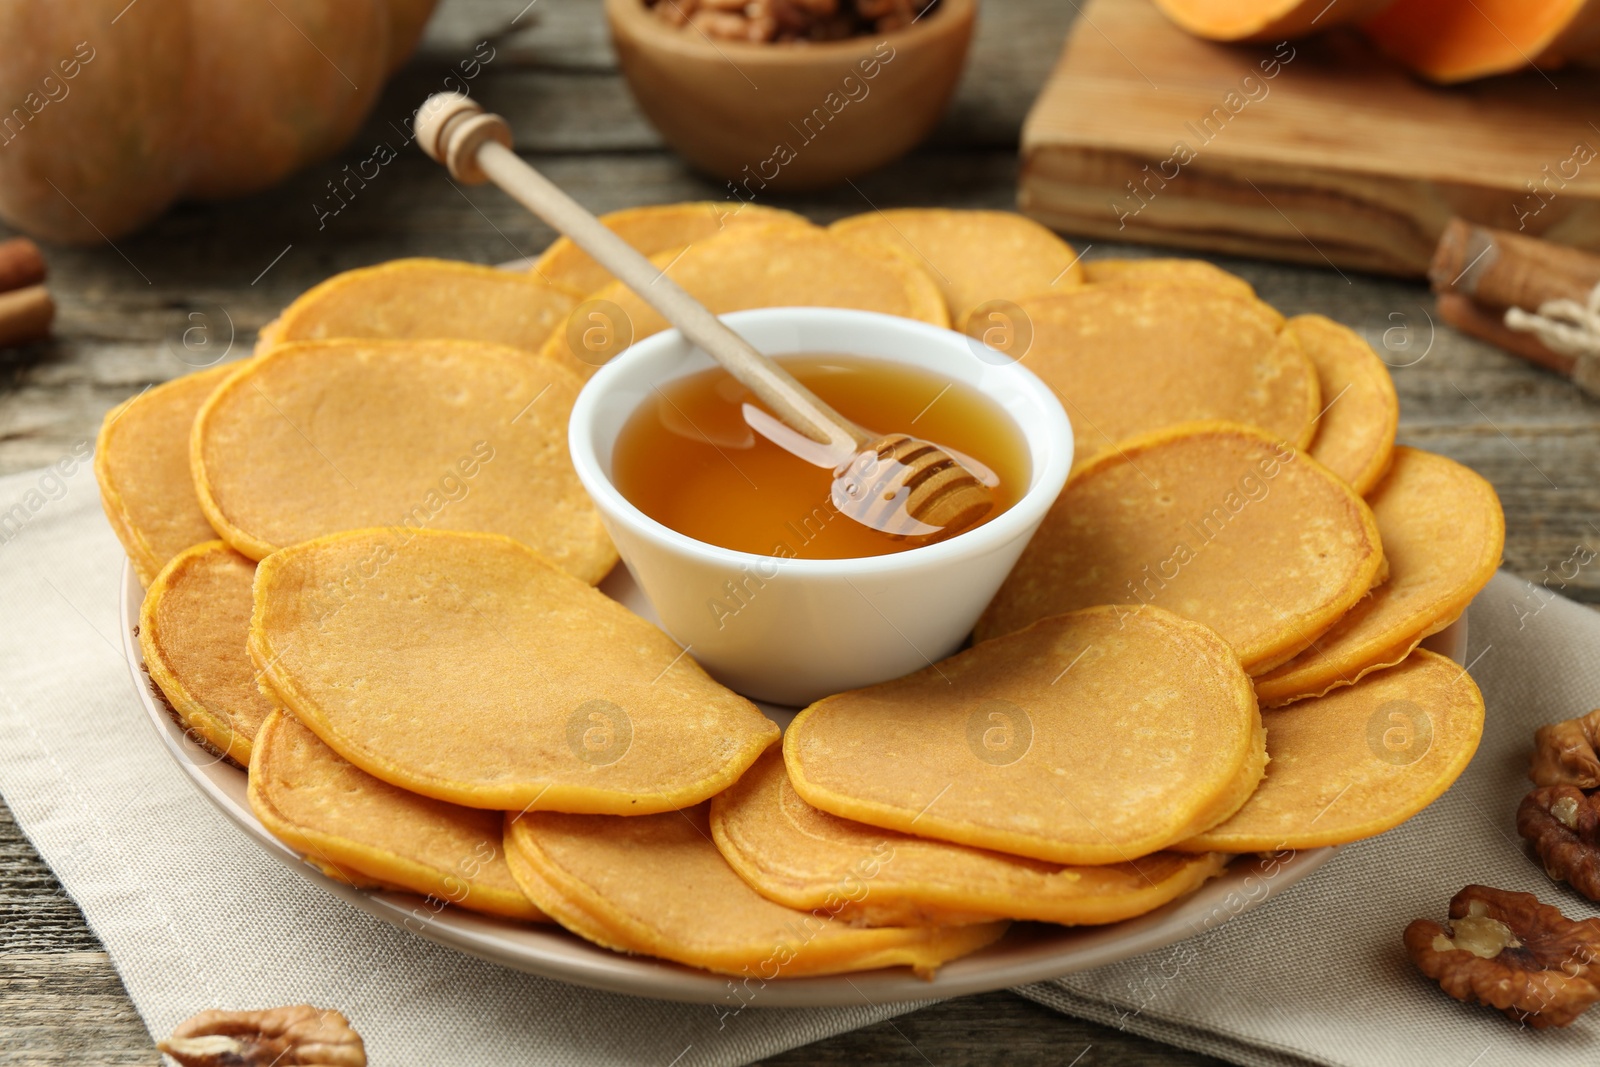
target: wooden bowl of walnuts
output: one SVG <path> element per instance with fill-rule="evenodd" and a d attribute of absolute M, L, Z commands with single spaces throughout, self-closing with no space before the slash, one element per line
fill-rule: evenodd
<path fill-rule="evenodd" d="M 668 143 L 692 165 L 728 183 L 730 195 L 749 201 L 766 192 L 815 188 L 837 183 L 892 161 L 921 141 L 943 114 L 959 79 L 975 23 L 975 0 L 606 0 L 605 8 L 619 62 L 636 101 Z"/>

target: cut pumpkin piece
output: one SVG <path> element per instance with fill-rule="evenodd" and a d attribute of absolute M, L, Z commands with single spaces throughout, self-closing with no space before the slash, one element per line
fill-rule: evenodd
<path fill-rule="evenodd" d="M 1244 299 L 1256 299 L 1256 292 L 1247 281 L 1208 262 L 1195 259 L 1153 257 L 1130 259 L 1113 258 L 1087 261 L 1083 264 L 1084 282 L 1098 285 L 1121 284 L 1164 284 L 1187 285 L 1220 290 Z"/>
<path fill-rule="evenodd" d="M 1366 495 L 1388 469 L 1398 425 L 1399 402 L 1388 368 L 1372 348 L 1358 333 L 1321 315 L 1302 315 L 1290 320 L 1286 327 L 1296 336 L 1318 373 L 1323 409 L 1317 421 L 1317 429 L 1309 454 L 1351 485 L 1359 494 Z"/>
<path fill-rule="evenodd" d="M 404 259 L 337 274 L 304 293 L 261 331 L 258 351 L 282 343 L 350 338 L 475 340 L 535 352 L 564 320 L 576 302 L 572 295 L 525 273 L 448 260 L 418 258 Z"/>
<path fill-rule="evenodd" d="M 1485 708 L 1479 688 L 1461 666 L 1428 650 L 1417 649 L 1402 663 L 1319 698 L 1263 713 L 1270 759 L 1265 780 L 1234 817 L 1177 847 L 1200 851 L 1253 852 L 1307 849 L 1349 843 L 1385 832 L 1417 813 L 1444 792 L 1466 768 L 1481 738 Z"/>
<path fill-rule="evenodd" d="M 150 585 L 141 607 L 138 635 L 146 669 L 190 734 L 203 745 L 245 767 L 250 763 L 253 739 L 274 705 L 260 692 L 247 648 L 252 605 L 252 585 L 257 565 L 219 540 L 211 540 L 186 550 L 173 559 Z"/>
<path fill-rule="evenodd" d="M 934 278 L 905 253 L 841 237 L 819 228 L 769 224 L 738 227 L 685 247 L 649 257 L 668 276 L 716 314 L 763 307 L 816 306 L 869 310 L 949 326 L 947 308 Z M 664 318 L 618 281 L 591 295 L 595 305 L 586 302 L 574 312 L 584 320 L 554 333 L 542 351 L 587 377 L 628 344 L 668 328 Z"/>
<path fill-rule="evenodd" d="M 1002 937 L 1008 924 L 863 928 L 839 920 L 826 909 L 796 910 L 766 899 L 740 879 L 712 843 L 706 804 L 679 811 L 625 818 L 543 812 L 507 813 L 505 841 L 513 872 L 527 895 L 569 931 L 606 948 L 662 958 L 718 973 L 768 980 L 908 966 L 921 977 L 932 978 L 938 966 L 987 946 Z"/>
<path fill-rule="evenodd" d="M 797 794 L 812 806 L 844 819 L 911 834 L 1063 864 L 1129 863 L 1227 818 L 1251 794 L 1263 771 L 1264 749 L 1254 694 L 1233 650 L 1213 631 L 1157 608 L 1097 607 L 1047 618 L 1020 632 L 983 643 L 908 677 L 825 698 L 799 713 L 784 737 L 788 775 Z"/>
<path fill-rule="evenodd" d="M 683 248 L 727 230 L 751 226 L 780 225 L 812 229 L 812 224 L 802 216 L 791 212 L 744 202 L 706 201 L 635 207 L 599 216 L 601 222 L 646 257 Z M 558 237 L 534 262 L 530 271 L 537 277 L 582 299 L 615 281 L 613 276 L 565 236 Z"/>
<path fill-rule="evenodd" d="M 838 220 L 829 227 L 830 232 L 904 252 L 937 280 L 953 323 L 963 323 L 975 309 L 993 300 L 1011 301 L 1038 293 L 1075 287 L 1083 283 L 1078 253 L 1055 233 L 1033 220 L 1014 212 L 915 208 L 868 212 Z"/>
<path fill-rule="evenodd" d="M 241 365 L 236 362 L 197 372 L 151 388 L 109 410 L 95 442 L 94 469 L 104 511 L 143 586 L 148 587 L 164 566 L 183 550 L 217 536 L 200 505 L 189 467 L 189 438 L 195 415 L 216 387 Z"/>
<path fill-rule="evenodd" d="M 1600 44 L 1600 3 L 1595 0 L 1398 0 L 1364 24 L 1364 30 L 1381 49 L 1424 78 L 1446 84 L 1521 70 L 1528 66 L 1553 67 L 1593 52 Z"/>
<path fill-rule="evenodd" d="M 1194 35 L 1213 40 L 1232 42 L 1275 42 L 1307 35 L 1357 21 L 1383 9 L 1392 0 L 1156 0 L 1157 6 L 1179 26 Z"/>
<path fill-rule="evenodd" d="M 567 418 L 582 383 L 562 366 L 507 347 L 468 341 L 349 340 L 281 345 L 251 361 L 216 389 L 194 420 L 191 443 L 193 478 L 202 508 L 222 538 L 251 559 L 332 532 L 385 525 L 501 533 L 515 538 L 585 581 L 599 582 L 617 561 L 614 549 L 570 459 L 566 444 Z"/>
<path fill-rule="evenodd" d="M 1020 362 L 1050 385 L 1062 402 L 1075 432 L 1075 462 L 1083 463 L 1134 436 L 1181 423 L 1221 419 L 1259 427 L 1299 448 L 1311 441 L 1321 399 L 1316 370 L 1276 310 L 1262 302 L 1213 287 L 1150 278 L 1139 285 L 1094 284 L 1015 301 L 1033 337 Z M 970 321 L 963 328 L 971 334 L 981 325 Z"/>
<path fill-rule="evenodd" d="M 714 682 L 669 636 L 509 537 L 388 528 L 334 535 L 278 551 L 258 566 L 249 648 L 264 682 L 279 702 L 339 754 L 386 783 L 470 807 L 634 814 L 675 809 L 707 799 L 733 782 L 778 736 L 778 728 L 751 703 Z"/>
<path fill-rule="evenodd" d="M 502 851 L 502 818 L 501 814 L 453 805 L 395 788 L 363 772 L 337 755 L 300 723 L 280 710 L 272 713 L 262 725 L 248 775 L 248 799 L 252 810 L 270 832 L 332 877 L 357 885 L 374 884 L 403 889 L 470 910 L 528 921 L 549 921 L 524 895 L 513 878 Z"/>
<path fill-rule="evenodd" d="M 1210 627 L 1230 643 L 1249 672 L 1260 675 L 1297 654 L 1356 604 L 1381 577 L 1384 555 L 1372 511 L 1346 483 L 1302 453 L 1251 428 L 1228 423 L 1202 423 L 1176 427 L 1133 439 L 1076 471 L 978 623 L 975 636 L 980 642 L 1021 628 L 1046 616 L 1098 604 L 1118 605 L 1119 612 L 1150 603 Z"/>
<path fill-rule="evenodd" d="M 823 908 L 845 920 L 872 926 L 950 924 L 1006 919 L 1033 920 L 1072 925 L 1111 923 L 1143 914 L 1192 891 L 1226 867 L 1226 856 L 1160 852 L 1128 862 L 1089 867 L 1070 867 L 882 830 L 825 813 L 807 804 L 791 786 L 780 751 L 768 751 L 734 786 L 711 801 L 711 830 L 721 854 L 746 882 L 770 900 L 805 911 Z"/>
<path fill-rule="evenodd" d="M 1255 680 L 1257 693 L 1263 705 L 1274 706 L 1326 693 L 1339 686 L 1353 684 L 1372 671 L 1400 663 L 1424 639 L 1452 624 L 1500 565 L 1505 533 L 1503 512 L 1495 489 L 1475 472 L 1445 457 L 1403 446 L 1395 450 L 1392 469 L 1369 498 L 1390 567 L 1390 576 L 1296 657 Z"/>

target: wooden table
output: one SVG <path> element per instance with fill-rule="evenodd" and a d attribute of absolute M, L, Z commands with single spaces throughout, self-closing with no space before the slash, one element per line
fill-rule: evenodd
<path fill-rule="evenodd" d="M 475 96 L 512 120 L 522 152 L 596 212 L 643 203 L 723 197 L 720 186 L 694 175 L 664 148 L 632 103 L 613 63 L 595 0 L 445 0 L 424 44 L 348 151 L 247 202 L 181 207 L 143 233 L 109 246 L 48 250 L 61 313 L 54 342 L 0 353 L 0 474 L 50 463 L 94 433 L 106 409 L 148 384 L 177 376 L 228 343 L 248 347 L 257 328 L 300 291 L 334 271 L 404 255 L 434 255 L 493 263 L 537 252 L 552 235 L 493 190 L 454 188 L 441 169 L 408 148 L 333 215 L 326 184 L 383 142 L 402 148 L 406 117 L 484 40 L 494 53 L 472 86 Z M 1402 439 L 1460 459 L 1494 481 L 1506 506 L 1508 569 L 1582 601 L 1600 603 L 1600 566 L 1588 566 L 1562 585 L 1579 548 L 1600 549 L 1600 408 L 1567 383 L 1433 323 L 1429 298 L 1421 285 L 1324 270 L 1222 259 L 1286 314 L 1319 311 L 1361 329 L 1391 364 L 1402 397 Z M 99 943 L 6 812 L 0 806 L 0 1064 L 156 1064 L 157 1055 Z M 984 0 L 979 38 L 957 101 L 933 139 L 914 156 L 840 190 L 772 201 L 823 221 L 878 206 L 1010 207 L 1015 192 L 1017 136 L 1028 105 L 1058 51 L 1076 6 L 1059 0 Z M 1214 1061 L 1050 1012 L 1009 993 L 966 998 L 774 1058 L 773 1064 L 974 1063 L 1061 1064 L 1209 1063 Z M 1131 252 L 1097 242 L 1090 257 Z"/>

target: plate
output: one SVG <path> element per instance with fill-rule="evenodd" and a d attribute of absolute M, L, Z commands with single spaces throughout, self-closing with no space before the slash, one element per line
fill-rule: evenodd
<path fill-rule="evenodd" d="M 325 877 L 274 837 L 256 820 L 246 800 L 246 775 L 190 739 L 159 698 L 145 672 L 136 630 L 143 592 L 130 565 L 125 565 L 121 590 L 122 641 L 131 676 L 143 708 L 172 758 L 201 792 L 263 850 L 310 883 L 383 920 L 433 941 L 505 966 L 586 987 L 656 999 L 724 1005 L 735 1011 L 748 1007 L 847 1006 L 925 1001 L 1002 989 L 1106 965 L 1199 935 L 1256 907 L 1305 878 L 1331 858 L 1336 849 L 1322 848 L 1275 859 L 1240 856 L 1223 874 L 1189 896 L 1143 916 L 1107 926 L 1070 928 L 1018 922 L 999 943 L 943 966 L 932 981 L 917 979 L 905 968 L 764 982 L 755 993 L 730 978 L 647 957 L 623 955 L 599 948 L 556 927 L 528 925 L 467 912 L 405 893 L 359 890 Z M 621 603 L 655 623 L 654 611 L 621 563 L 599 588 Z M 1466 615 L 1424 645 L 1464 662 Z M 763 710 L 785 727 L 795 711 L 763 704 Z"/>

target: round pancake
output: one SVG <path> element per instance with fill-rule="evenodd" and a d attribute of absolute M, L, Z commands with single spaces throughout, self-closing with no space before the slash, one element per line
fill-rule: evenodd
<path fill-rule="evenodd" d="M 1399 402 L 1387 367 L 1364 339 L 1349 328 L 1319 315 L 1300 315 L 1288 321 L 1286 329 L 1293 333 L 1317 370 L 1323 408 L 1309 454 L 1352 485 L 1359 494 L 1366 495 L 1380 479 L 1389 464 L 1398 425 Z"/>
<path fill-rule="evenodd" d="M 602 215 L 599 220 L 635 249 L 647 256 L 688 246 L 729 229 L 772 224 L 808 228 L 813 225 L 802 216 L 791 212 L 743 202 L 701 201 L 630 208 Z M 565 236 L 560 236 L 541 254 L 531 267 L 532 274 L 581 298 L 595 292 L 614 281 L 613 276 Z"/>
<path fill-rule="evenodd" d="M 796 909 L 835 908 L 839 918 L 871 926 L 949 924 L 1000 919 L 1035 920 L 1071 925 L 1111 923 L 1142 914 L 1190 892 L 1225 868 L 1227 856 L 1160 852 L 1130 862 L 1094 867 L 1069 867 L 882 830 L 828 814 L 806 804 L 790 785 L 780 752 L 772 749 L 732 787 L 711 801 L 711 832 L 721 854 L 739 875 L 766 898 Z"/>
<path fill-rule="evenodd" d="M 1044 619 L 1025 630 L 979 645 L 908 677 L 822 699 L 800 713 L 785 733 L 784 752 L 792 788 L 808 803 L 833 815 L 887 829 L 1064 864 L 1098 865 L 1133 861 L 1227 818 L 1249 796 L 1262 774 L 1265 753 L 1254 693 L 1234 653 L 1215 632 L 1157 608 L 1097 607 Z"/>
<path fill-rule="evenodd" d="M 535 812 L 506 815 L 505 849 L 522 890 L 569 931 L 606 948 L 664 958 L 708 971 L 764 980 L 907 966 L 927 978 L 942 964 L 991 944 L 1005 932 L 1005 922 L 952 926 L 861 928 L 835 919 L 827 909 L 796 911 L 762 897 L 741 880 L 712 844 L 705 804 L 681 811 L 627 818 Z"/>
<path fill-rule="evenodd" d="M 566 422 L 581 383 L 563 367 L 507 347 L 467 341 L 344 340 L 279 346 L 222 383 L 195 418 L 191 444 L 192 472 L 202 508 L 223 538 L 244 554 L 258 560 L 276 549 L 336 531 L 384 525 L 502 533 L 517 539 L 583 580 L 596 583 L 612 568 L 617 556 L 568 457 Z"/>
<path fill-rule="evenodd" d="M 94 469 L 105 513 L 144 587 L 148 587 L 162 568 L 182 550 L 218 536 L 202 510 L 195 491 L 189 465 L 189 436 L 195 415 L 208 396 L 240 363 L 231 363 L 197 372 L 153 387 L 108 411 L 96 440 Z"/>
<path fill-rule="evenodd" d="M 1083 265 L 1085 283 L 1093 284 L 1184 284 L 1221 290 L 1242 298 L 1254 299 L 1256 294 L 1252 286 L 1243 279 L 1204 260 L 1154 257 L 1133 259 L 1103 259 L 1086 261 Z"/>
<path fill-rule="evenodd" d="M 907 208 L 868 212 L 838 220 L 828 228 L 837 235 L 889 247 L 905 253 L 935 279 L 946 302 L 951 322 L 962 323 L 976 307 L 993 300 L 1009 300 L 1083 284 L 1078 253 L 1051 230 L 1020 214 L 1002 211 Z"/>
<path fill-rule="evenodd" d="M 263 330 L 258 350 L 281 343 L 349 338 L 418 339 L 463 339 L 506 345 L 526 351 L 536 351 L 577 303 L 572 295 L 529 274 L 450 260 L 411 258 L 339 273 L 304 293 Z"/>
<path fill-rule="evenodd" d="M 1073 424 L 1077 462 L 1083 462 L 1135 435 L 1180 423 L 1219 419 L 1254 425 L 1300 448 L 1312 440 L 1320 394 L 1315 370 L 1293 334 L 1284 331 L 1282 317 L 1264 303 L 1210 287 L 1152 282 L 1138 285 L 1088 285 L 1062 292 L 1023 298 L 1017 305 L 1031 324 L 1033 342 L 1021 362 L 1055 390 Z"/>
<path fill-rule="evenodd" d="M 262 724 L 249 770 L 248 799 L 252 810 L 270 832 L 333 876 L 358 884 L 372 882 L 405 890 L 475 911 L 529 921 L 549 920 L 519 889 L 501 852 L 503 815 L 446 803 L 395 788 L 363 772 L 338 756 L 291 716 L 277 710 Z"/>
<path fill-rule="evenodd" d="M 902 253 L 846 239 L 817 228 L 782 225 L 745 225 L 677 250 L 666 251 L 650 257 L 666 274 L 716 314 L 755 308 L 789 306 L 822 306 L 875 311 L 949 326 L 945 303 L 933 278 Z M 667 328 L 665 320 L 618 281 L 592 294 L 591 300 L 605 302 L 603 316 L 615 330 L 637 341 Z M 562 329 L 554 333 L 542 350 L 587 377 L 605 358 L 573 350 L 575 329 Z M 590 307 L 588 301 L 577 309 L 580 314 Z"/>
<path fill-rule="evenodd" d="M 148 588 L 141 608 L 138 634 L 146 669 L 180 720 L 203 744 L 243 766 L 250 762 L 253 739 L 274 705 L 260 692 L 246 646 L 252 608 L 252 585 L 257 565 L 219 540 L 209 540 L 179 553 L 161 572 Z"/>
<path fill-rule="evenodd" d="M 1396 447 L 1390 471 L 1368 497 L 1390 567 L 1389 577 L 1296 657 L 1256 679 L 1256 690 L 1262 705 L 1273 706 L 1327 693 L 1335 687 L 1352 684 L 1368 673 L 1403 661 L 1423 639 L 1445 628 L 1463 611 L 1500 565 L 1505 533 L 1503 512 L 1495 489 L 1475 472 L 1445 457 L 1415 449 Z"/>
<path fill-rule="evenodd" d="M 391 528 L 332 535 L 275 552 L 259 565 L 248 648 L 265 684 L 281 704 L 339 754 L 389 784 L 469 807 L 633 814 L 675 809 L 707 799 L 733 782 L 778 736 L 778 728 L 752 704 L 716 683 L 668 636 L 622 606 L 507 537 Z"/>
<path fill-rule="evenodd" d="M 1417 649 L 1402 663 L 1316 699 L 1263 713 L 1270 761 L 1264 782 L 1234 817 L 1180 845 L 1185 849 L 1236 852 L 1295 850 L 1343 844 L 1373 836 L 1402 823 L 1441 795 L 1464 770 L 1476 750 L 1483 728 L 1484 704 L 1477 686 L 1461 666 L 1428 650 Z"/>
<path fill-rule="evenodd" d="M 1019 629 L 1042 617 L 1096 604 L 1154 604 L 1211 627 L 1233 646 L 1247 671 L 1261 674 L 1293 656 L 1329 627 L 1371 588 L 1381 572 L 1384 554 L 1371 510 L 1346 484 L 1307 456 L 1247 426 L 1202 422 L 1159 431 L 1129 441 L 1077 470 L 975 628 L 980 641 Z"/>

